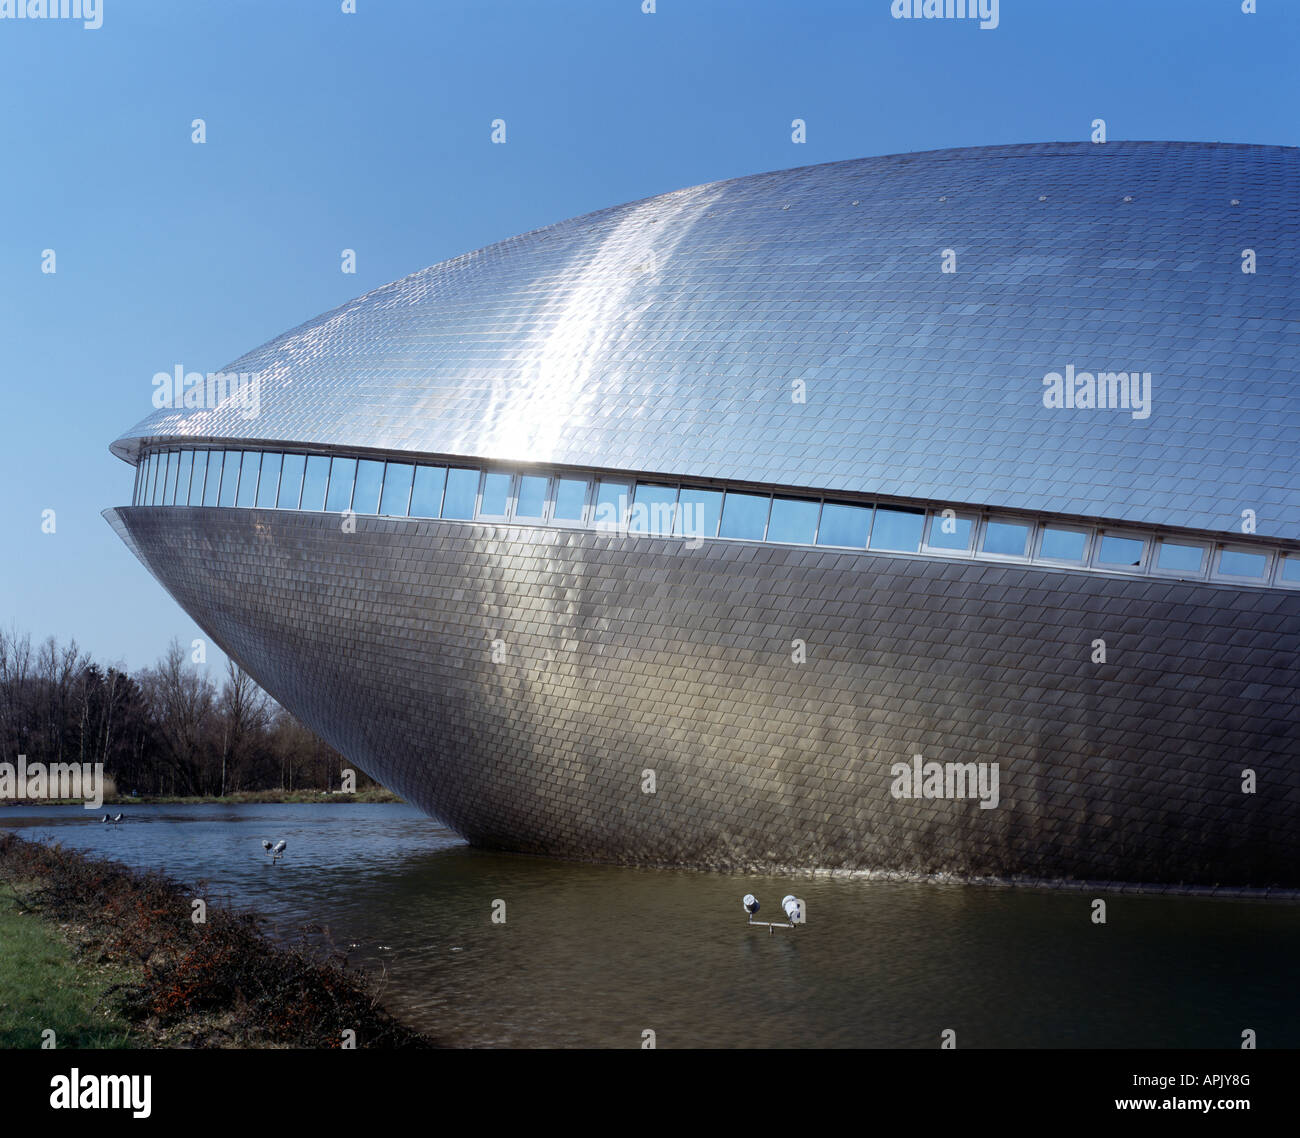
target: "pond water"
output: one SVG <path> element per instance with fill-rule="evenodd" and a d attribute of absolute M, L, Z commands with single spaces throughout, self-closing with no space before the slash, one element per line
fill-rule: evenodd
<path fill-rule="evenodd" d="M 126 806 L 124 824 L 110 827 L 79 807 L 2 807 L 0 826 L 194 882 L 203 878 L 214 895 L 266 915 L 271 933 L 290 941 L 310 922 L 326 926 L 330 942 L 382 979 L 384 1001 L 401 1019 L 455 1045 L 535 1047 L 639 1047 L 647 1030 L 660 1047 L 937 1047 L 943 1030 L 955 1030 L 959 1047 L 1238 1048 L 1243 1029 L 1255 1029 L 1260 1047 L 1300 1047 L 1300 989 L 1294 973 L 1300 954 L 1300 905 L 1294 903 L 1111 894 L 1105 926 L 1091 922 L 1091 893 L 640 869 L 579 864 L 471 849 L 446 828 L 404 805 Z M 763 903 L 758 918 L 780 919 L 781 896 L 793 892 L 807 902 L 807 925 L 774 933 L 747 925 L 740 897 L 752 891 Z M 272 867 L 261 840 L 288 841 L 284 861 Z M 505 923 L 492 923 L 495 902 L 504 902 Z"/>

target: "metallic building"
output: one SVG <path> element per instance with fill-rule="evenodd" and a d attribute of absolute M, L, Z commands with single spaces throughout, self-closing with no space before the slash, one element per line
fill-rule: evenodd
<path fill-rule="evenodd" d="M 211 382 L 178 380 L 165 405 L 112 445 L 137 470 L 132 505 L 106 512 L 114 528 L 181 605 L 272 694 L 362 767 L 479 844 L 565 856 L 730 868 L 809 867 L 1236 887 L 1300 885 L 1300 494 L 1296 488 L 1300 151 L 1183 142 L 992 146 L 841 162 L 695 187 L 553 225 L 433 267 L 367 294 L 248 353 Z"/>

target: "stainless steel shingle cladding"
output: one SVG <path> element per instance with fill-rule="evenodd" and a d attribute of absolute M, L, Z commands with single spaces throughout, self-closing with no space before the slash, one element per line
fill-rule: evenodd
<path fill-rule="evenodd" d="M 257 377 L 259 402 L 158 410 L 112 445 L 130 463 L 169 449 L 193 472 L 207 447 L 249 452 L 246 469 L 289 470 L 289 454 L 333 456 L 380 505 L 358 519 L 288 507 L 263 486 L 200 506 L 138 486 L 134 505 L 106 512 L 121 537 L 197 622 L 281 701 L 359 765 L 480 844 L 565 856 L 730 868 L 797 866 L 1234 887 L 1300 886 L 1300 588 L 1283 576 L 1299 551 L 1300 151 L 1186 142 L 995 146 L 849 161 L 695 187 L 556 224 L 421 271 L 288 332 L 224 369 Z M 456 519 L 387 516 L 376 459 L 529 472 L 602 476 L 929 508 L 928 527 L 946 506 L 988 528 L 995 515 L 1101 536 L 1126 526 L 1155 538 L 1227 545 L 1269 567 L 1256 582 L 1232 584 L 1204 559 L 1196 580 L 1012 556 L 981 561 L 980 550 L 877 553 L 715 537 L 704 541 L 542 523 L 482 508 Z M 1044 406 L 1044 376 L 1069 370 L 1150 373 L 1150 414 Z M 918 754 L 937 764 L 998 764 L 999 803 L 897 794 L 894 769 Z"/>

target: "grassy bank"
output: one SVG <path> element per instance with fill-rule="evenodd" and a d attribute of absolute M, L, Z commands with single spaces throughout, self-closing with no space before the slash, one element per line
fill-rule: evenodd
<path fill-rule="evenodd" d="M 348 794 L 317 790 L 288 791 L 277 789 L 258 791 L 235 792 L 222 796 L 126 796 L 118 794 L 105 795 L 104 807 L 158 804 L 310 804 L 403 803 L 403 799 L 384 787 L 374 787 Z M 43 800 L 36 801 L 0 799 L 0 805 L 80 805 L 82 800 Z"/>
<path fill-rule="evenodd" d="M 53 1045 L 62 1048 L 116 1048 L 142 1045 L 121 1016 L 103 1000 L 102 993 L 111 985 L 130 982 L 130 971 L 109 965 L 78 962 L 73 949 L 57 926 L 24 908 L 13 887 L 0 883 L 0 1048 L 40 1048 L 46 1030 L 54 1031 Z"/>
<path fill-rule="evenodd" d="M 42 1028 L 66 1025 L 58 1046 L 227 1047 L 339 1048 L 350 1030 L 360 1048 L 423 1048 L 437 1045 L 396 1020 L 381 1007 L 365 975 L 306 947 L 280 948 L 263 935 L 254 916 L 233 911 L 195 890 L 156 873 L 138 873 L 116 863 L 2 833 L 0 843 L 0 1047 L 38 1046 Z M 197 925 L 191 920 L 195 898 L 206 902 L 206 921 Z"/>

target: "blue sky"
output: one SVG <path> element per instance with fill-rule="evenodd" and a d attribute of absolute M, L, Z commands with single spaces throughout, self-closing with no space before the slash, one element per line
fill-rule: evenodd
<path fill-rule="evenodd" d="M 64 20 L 0 20 L 0 382 L 2 389 L 0 624 L 78 642 L 100 659 L 145 667 L 177 636 L 185 643 L 202 634 L 120 543 L 99 512 L 130 499 L 131 470 L 107 453 L 110 440 L 151 411 L 152 376 L 161 369 L 216 370 L 265 340 L 368 289 L 473 248 L 580 213 L 697 183 L 824 161 L 943 147 L 1088 138 L 1093 118 L 1105 118 L 1110 139 L 1185 139 L 1296 145 L 1300 138 L 1300 1 L 1258 0 L 1258 14 L 1244 15 L 1238 0 L 1001 0 L 996 30 L 965 21 L 892 19 L 891 0 L 658 0 L 651 15 L 635 0 L 357 0 L 357 14 L 341 13 L 339 0 L 105 0 L 98 31 Z M 507 120 L 507 145 L 491 144 L 492 119 Z M 342 249 L 357 250 L 357 274 L 340 273 Z M 193 118 L 206 119 L 207 144 L 190 143 Z M 807 143 L 791 142 L 792 119 L 807 121 Z M 41 273 L 42 250 L 55 249 L 57 273 Z M 45 509 L 55 509 L 55 533 L 41 532 Z"/>

